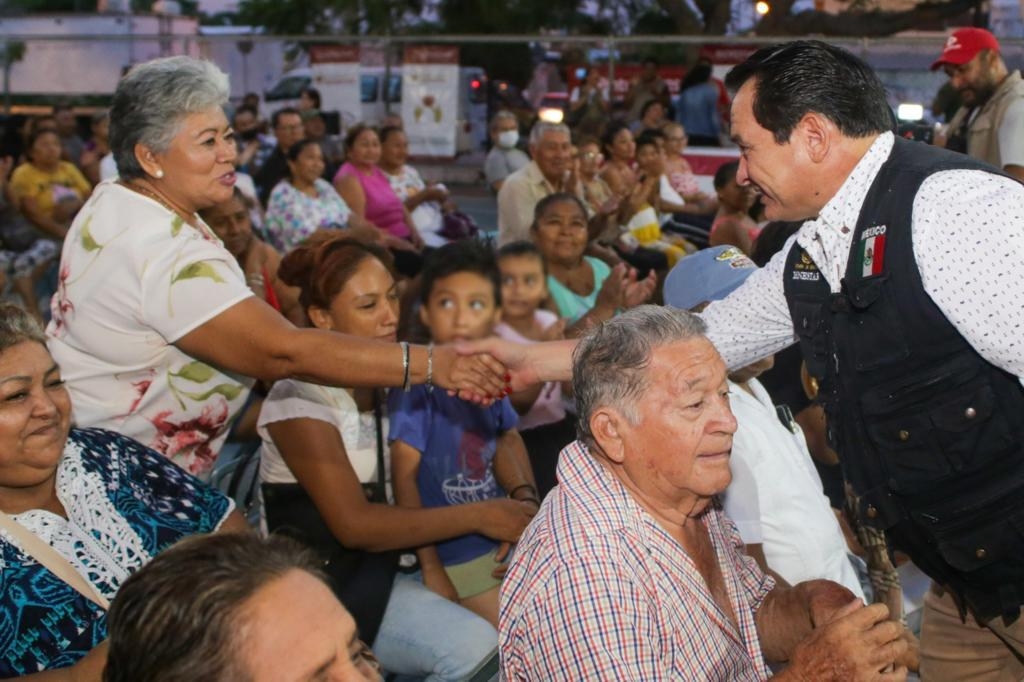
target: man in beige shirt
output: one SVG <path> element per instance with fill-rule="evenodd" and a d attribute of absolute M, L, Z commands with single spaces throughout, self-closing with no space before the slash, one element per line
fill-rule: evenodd
<path fill-rule="evenodd" d="M 618 219 L 619 197 L 610 198 L 599 210 L 593 211 L 584 199 L 583 187 L 579 180 L 569 129 L 566 125 L 540 122 L 531 129 L 529 148 L 533 161 L 507 177 L 498 192 L 498 246 L 517 241 L 531 239 L 530 229 L 533 222 L 535 207 L 540 200 L 551 194 L 562 192 L 577 195 L 587 208 L 589 221 L 588 228 L 590 239 L 594 239 Z M 606 249 L 596 252 L 597 247 L 591 243 L 588 253 L 607 260 L 609 252 L 615 263 L 614 253 Z"/>
<path fill-rule="evenodd" d="M 563 124 L 538 122 L 530 132 L 529 149 L 533 161 L 506 178 L 498 193 L 498 241 L 500 246 L 515 241 L 530 239 L 530 227 L 533 221 L 535 205 L 544 197 L 559 192 L 575 193 L 578 184 L 573 169 L 572 147 L 569 128 Z"/>

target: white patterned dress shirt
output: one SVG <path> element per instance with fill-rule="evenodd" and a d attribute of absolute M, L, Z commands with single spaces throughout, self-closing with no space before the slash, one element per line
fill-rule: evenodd
<path fill-rule="evenodd" d="M 914 200 L 911 227 L 913 250 L 925 291 L 964 338 L 985 359 L 1000 368 L 1018 376 L 1024 375 L 1024 185 L 1008 178 L 976 170 L 946 170 L 931 175 L 922 184 Z M 839 292 L 860 210 L 871 185 L 891 151 L 895 140 L 891 132 L 879 136 L 817 218 L 807 221 L 779 253 L 726 299 L 711 304 L 702 314 L 709 327 L 709 336 L 731 369 L 741 367 L 793 344 L 797 340 L 782 286 L 785 261 L 794 239 L 807 251 L 834 292 Z"/>

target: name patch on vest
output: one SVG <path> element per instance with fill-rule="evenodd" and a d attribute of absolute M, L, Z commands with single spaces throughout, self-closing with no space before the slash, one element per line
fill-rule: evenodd
<path fill-rule="evenodd" d="M 862 277 L 868 277 L 882 274 L 884 267 L 886 225 L 868 227 L 861 235 L 859 253 L 859 265 Z"/>
<path fill-rule="evenodd" d="M 794 264 L 794 268 L 792 272 L 792 279 L 796 281 L 819 281 L 821 276 L 816 265 L 805 251 L 801 251 L 799 260 Z"/>

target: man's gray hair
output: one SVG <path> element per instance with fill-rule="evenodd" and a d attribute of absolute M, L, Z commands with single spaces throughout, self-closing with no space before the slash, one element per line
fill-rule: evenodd
<path fill-rule="evenodd" d="M 654 349 L 673 343 L 703 336 L 706 330 L 704 321 L 694 314 L 667 306 L 642 305 L 629 310 L 590 330 L 584 335 L 574 351 L 572 381 L 578 413 L 577 433 L 580 439 L 589 446 L 594 446 L 595 440 L 590 428 L 590 417 L 598 408 L 614 407 L 635 425 L 638 421 L 637 404 L 649 384 L 647 370 Z"/>
<path fill-rule="evenodd" d="M 538 121 L 531 130 L 529 138 L 529 145 L 534 145 L 539 143 L 545 134 L 552 131 L 562 133 L 571 138 L 571 132 L 568 126 L 563 123 L 554 123 L 543 121 Z"/>
<path fill-rule="evenodd" d="M 489 130 L 494 131 L 500 122 L 508 120 L 514 122 L 518 125 L 518 120 L 514 113 L 504 109 L 497 112 L 492 118 L 490 122 Z"/>
<path fill-rule="evenodd" d="M 211 62 L 184 56 L 155 59 L 135 66 L 120 81 L 114 95 L 110 115 L 109 143 L 120 177 L 127 179 L 142 177 L 146 174 L 135 155 L 135 146 L 140 143 L 157 153 L 166 152 L 179 129 L 182 119 L 189 114 L 201 113 L 226 104 L 230 93 L 228 76 Z"/>

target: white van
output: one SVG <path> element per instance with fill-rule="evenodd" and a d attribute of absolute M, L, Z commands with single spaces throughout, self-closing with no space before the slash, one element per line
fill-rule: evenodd
<path fill-rule="evenodd" d="M 487 123 L 486 72 L 480 67 L 460 67 L 457 121 L 457 153 L 465 153 L 483 149 L 488 136 Z M 309 86 L 321 91 L 323 112 L 329 119 L 332 113 L 337 113 L 339 132 L 358 122 L 340 103 L 330 101 L 330 89 L 318 87 L 313 69 L 305 67 L 291 70 L 283 75 L 280 81 L 263 94 L 268 114 L 285 107 L 297 105 L 302 91 Z M 361 122 L 377 125 L 386 116 L 385 95 L 392 113 L 401 114 L 402 66 L 391 66 L 388 82 L 385 89 L 385 67 L 360 67 Z"/>

